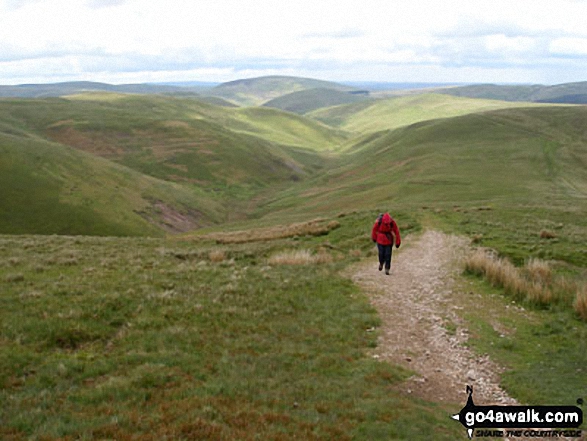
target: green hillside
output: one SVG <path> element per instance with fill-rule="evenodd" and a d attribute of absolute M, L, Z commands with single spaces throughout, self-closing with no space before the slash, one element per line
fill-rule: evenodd
<path fill-rule="evenodd" d="M 216 106 L 195 99 L 96 93 L 71 96 L 66 99 L 0 99 L 0 124 L 3 136 L 0 147 L 16 158 L 14 167 L 8 165 L 8 155 L 2 159 L 4 180 L 13 184 L 4 186 L 5 200 L 19 200 L 11 188 L 19 182 L 21 188 L 45 187 L 49 193 L 29 191 L 26 204 L 6 208 L 0 232 L 83 234 L 160 234 L 164 231 L 184 231 L 224 219 L 245 217 L 249 206 L 248 199 L 265 188 L 272 189 L 277 184 L 300 180 L 323 168 L 326 160 L 316 152 L 332 149 L 345 139 L 343 134 L 322 124 L 273 109 L 239 109 Z M 86 210 L 78 216 L 91 218 L 92 222 L 77 220 L 69 227 L 65 219 L 73 219 L 70 208 L 53 205 L 52 216 L 34 206 L 44 206 L 58 200 L 76 207 L 76 197 L 84 202 Z M 46 171 L 37 171 L 34 164 L 26 159 L 37 147 L 51 165 Z M 68 187 L 76 190 L 71 198 L 62 196 Z M 117 169 L 126 179 L 113 179 Z M 161 188 L 162 195 L 154 191 L 149 192 L 151 187 Z M 62 159 L 77 154 L 82 159 Z M 109 197 L 114 201 L 111 207 L 105 202 Z M 86 176 L 95 178 L 83 183 Z M 60 164 L 58 173 L 52 170 Z"/>
<path fill-rule="evenodd" d="M 431 119 L 446 118 L 472 113 L 512 107 L 527 107 L 528 103 L 510 103 L 501 101 L 461 98 L 438 94 L 419 94 L 394 98 L 371 101 L 367 101 L 321 109 L 308 113 L 307 116 L 314 118 L 327 124 L 350 132 L 363 133 L 392 129 Z"/>
<path fill-rule="evenodd" d="M 276 108 L 290 112 L 301 114 L 307 113 L 317 109 L 358 102 L 367 100 L 369 97 L 367 93 L 354 93 L 332 89 L 320 88 L 318 89 L 311 89 L 295 92 L 276 98 L 265 103 L 264 106 Z"/>
<path fill-rule="evenodd" d="M 350 91 L 355 90 L 351 87 L 342 85 L 335 83 L 307 78 L 280 76 L 266 76 L 264 77 L 238 80 L 224 83 L 213 88 L 205 93 L 208 95 L 216 96 L 241 105 L 252 106 L 256 106 L 261 105 L 275 98 L 295 92 L 311 89 L 331 89 L 341 91 Z"/>
<path fill-rule="evenodd" d="M 587 182 L 587 109 L 583 107 L 540 107 L 502 110 L 422 122 L 398 129 L 378 133 L 364 139 L 340 159 L 337 165 L 324 174 L 282 193 L 261 209 L 277 217 L 303 213 L 309 216 L 319 213 L 366 209 L 370 207 L 417 212 L 437 211 L 461 231 L 484 235 L 488 243 L 521 259 L 530 254 L 555 258 L 581 265 L 587 265 L 587 256 L 581 243 L 587 236 L 584 220 L 586 214 Z M 549 243 L 539 242 L 539 231 L 561 228 L 559 241 Z"/>
<path fill-rule="evenodd" d="M 299 178 L 307 173 L 306 166 L 297 151 L 278 144 L 283 143 L 312 150 L 321 150 L 334 144 L 341 138 L 335 131 L 311 121 L 302 121 L 298 117 L 274 110 L 241 112 L 236 109 L 214 106 L 197 100 L 162 97 L 108 95 L 80 95 L 69 99 L 17 100 L 0 101 L 0 120 L 41 137 L 114 161 L 148 175 L 166 180 L 210 188 L 234 185 L 242 187 L 262 187 L 273 182 Z M 313 158 L 309 158 L 313 168 L 316 162 Z"/>
<path fill-rule="evenodd" d="M 224 218 L 225 212 L 222 206 L 202 193 L 184 188 L 176 184 L 145 176 L 128 168 L 77 150 L 37 138 L 26 133 L 20 133 L 0 122 L 0 232 L 15 234 L 34 234 L 158 236 L 166 232 L 180 232 L 212 224 Z"/>
<path fill-rule="evenodd" d="M 438 92 L 455 96 L 510 101 L 542 102 L 549 103 L 587 104 L 587 82 L 576 82 L 574 83 L 567 83 L 549 86 L 539 85 L 502 85 L 488 84 L 464 86 L 446 89 Z"/>
<path fill-rule="evenodd" d="M 323 175 L 299 185 L 305 189 L 297 193 L 301 204 L 307 198 L 314 210 L 372 206 L 385 202 L 415 205 L 434 203 L 466 203 L 471 205 L 503 202 L 508 204 L 533 203 L 561 205 L 575 199 L 582 200 L 587 196 L 587 135 L 585 128 L 587 121 L 587 109 L 580 107 L 549 107 L 508 109 L 437 120 L 425 121 L 398 129 L 380 132 L 364 139 L 346 154 L 340 156 L 338 164 Z"/>
<path fill-rule="evenodd" d="M 265 139 L 282 145 L 300 147 L 310 150 L 319 151 L 335 149 L 348 138 L 348 134 L 332 128 L 314 120 L 273 109 L 254 107 L 256 108 L 244 108 L 235 110 L 232 116 L 236 118 L 235 122 L 227 121 L 228 127 L 237 132 L 245 133 Z"/>

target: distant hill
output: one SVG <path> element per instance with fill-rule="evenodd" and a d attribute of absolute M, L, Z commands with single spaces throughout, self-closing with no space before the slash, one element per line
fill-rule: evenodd
<path fill-rule="evenodd" d="M 455 96 L 511 101 L 541 102 L 548 103 L 587 104 L 587 82 L 577 82 L 575 83 L 566 83 L 552 86 L 536 85 L 499 85 L 489 84 L 464 86 L 441 90 L 438 92 Z"/>
<path fill-rule="evenodd" d="M 343 91 L 334 89 L 319 88 L 304 90 L 287 94 L 266 102 L 263 106 L 276 108 L 290 112 L 302 114 L 321 108 L 353 103 L 369 99 L 369 92 L 365 91 Z"/>
<path fill-rule="evenodd" d="M 196 95 L 199 88 L 194 88 L 173 86 L 150 84 L 137 84 L 117 85 L 95 82 L 62 82 L 64 83 L 41 84 L 27 84 L 11 86 L 0 86 L 0 97 L 40 98 L 45 97 L 60 97 L 75 94 L 90 92 L 106 92 L 121 93 L 144 94 Z"/>
<path fill-rule="evenodd" d="M 223 98 L 241 105 L 254 106 L 261 105 L 276 98 L 295 92 L 311 89 L 329 89 L 339 91 L 350 92 L 358 89 L 355 88 L 331 82 L 306 78 L 282 76 L 267 76 L 257 78 L 238 80 L 221 84 L 209 90 L 206 94 Z"/>

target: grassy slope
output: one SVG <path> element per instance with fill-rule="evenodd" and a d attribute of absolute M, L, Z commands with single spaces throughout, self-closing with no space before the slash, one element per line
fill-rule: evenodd
<path fill-rule="evenodd" d="M 0 230 L 4 233 L 33 234 L 160 235 L 168 227 L 182 229 L 179 225 L 172 222 L 166 225 L 162 210 L 180 217 L 185 215 L 186 227 L 204 226 L 221 219 L 224 211 L 220 205 L 201 194 L 184 188 L 176 184 L 155 179 L 100 158 L 63 146 L 23 134 L 19 135 L 4 133 L 0 124 L 0 207 Z"/>
<path fill-rule="evenodd" d="M 68 175 L 66 169 L 59 177 L 58 182 L 72 181 L 64 186 L 75 188 L 79 199 L 90 201 L 96 199 L 91 186 L 78 184 L 87 175 L 92 176 L 95 164 L 88 158 L 98 156 L 135 170 L 134 181 L 147 181 L 145 175 L 164 181 L 182 184 L 184 188 L 168 186 L 177 190 L 166 192 L 182 201 L 180 213 L 190 212 L 191 226 L 197 226 L 220 220 L 218 208 L 223 201 L 238 199 L 239 203 L 230 207 L 240 213 L 248 208 L 247 199 L 262 189 L 302 178 L 323 168 L 326 160 L 316 151 L 334 149 L 344 138 L 341 132 L 298 116 L 272 109 L 235 109 L 215 106 L 192 99 L 112 94 L 88 94 L 59 99 L 25 100 L 0 100 L 0 126 L 5 137 L 0 145 L 16 154 L 19 149 L 20 171 L 5 166 L 6 173 L 17 173 L 21 184 L 31 188 L 40 185 L 28 161 L 23 159 L 33 147 L 23 147 L 33 142 L 43 146 L 50 142 L 71 147 L 89 154 L 76 164 L 77 168 Z M 80 233 L 79 227 L 68 230 L 65 223 L 44 222 L 42 218 L 33 221 L 30 210 L 26 215 L 34 224 L 45 224 L 44 228 L 35 227 L 29 232 L 62 233 Z M 113 185 L 104 184 L 102 201 L 111 190 L 113 200 L 123 201 L 117 193 L 125 192 L 133 195 L 137 192 L 130 179 Z M 17 213 L 5 211 L 3 232 L 28 232 L 26 223 L 9 219 Z M 99 223 L 109 224 L 113 221 L 96 217 L 93 223 L 99 235 L 107 231 L 118 234 L 116 229 L 98 227 Z M 137 218 L 131 210 L 140 211 L 145 207 L 128 204 L 129 212 L 124 217 Z M 153 197 L 152 200 L 168 201 L 177 209 L 174 197 Z M 56 197 L 66 191 L 61 184 L 50 191 Z M 37 192 L 38 204 L 47 204 L 46 198 Z M 47 160 L 58 162 L 59 155 L 51 159 L 47 152 Z M 144 234 L 152 234 L 154 229 L 144 228 Z M 11 182 L 12 174 L 4 174 L 4 179 Z M 91 234 L 92 228 L 83 229 L 84 234 Z M 130 229 L 135 233 L 140 230 L 136 225 Z M 114 213 L 100 208 L 102 214 Z M 56 148 L 56 152 L 68 151 Z M 162 213 L 154 213 L 160 219 Z M 113 220 L 117 216 L 105 216 Z M 36 199 L 32 192 L 29 198 Z"/>
<path fill-rule="evenodd" d="M 141 96 L 101 95 L 88 95 L 69 100 L 0 101 L 0 118 L 18 127 L 22 127 L 38 135 L 126 165 L 143 173 L 163 179 L 212 186 L 235 184 L 262 185 L 298 174 L 295 168 L 303 169 L 303 165 L 292 160 L 286 161 L 287 151 L 266 140 L 234 132 L 224 127 L 238 124 L 232 109 L 213 106 L 196 100 Z"/>
<path fill-rule="evenodd" d="M 541 217 L 564 218 L 570 213 L 575 224 L 585 212 L 587 174 L 585 164 L 587 159 L 585 125 L 587 121 L 587 109 L 580 107 L 510 109 L 420 123 L 393 131 L 382 132 L 367 138 L 350 153 L 342 156 L 338 167 L 321 176 L 283 193 L 264 209 L 281 217 L 289 212 L 308 213 L 366 208 L 375 206 L 391 209 L 408 206 L 416 209 L 425 206 L 443 209 L 457 205 L 470 208 L 489 205 L 512 211 L 507 216 L 520 221 L 524 218 L 524 210 L 534 213 L 543 210 Z M 582 233 L 577 237 L 570 236 L 566 247 L 577 246 L 572 260 L 581 259 L 579 238 L 585 233 L 580 226 Z M 569 225 L 569 234 L 575 228 Z"/>
<path fill-rule="evenodd" d="M 0 399 L 12 405 L 0 407 L 0 436 L 17 438 L 204 439 L 382 439 L 464 439 L 464 431 L 447 416 L 460 409 L 462 403 L 437 405 L 399 394 L 394 386 L 411 373 L 370 358 L 368 349 L 375 344 L 378 318 L 363 294 L 339 275 L 342 268 L 368 253 L 371 245 L 360 234 L 374 212 L 340 218 L 341 226 L 326 236 L 293 238 L 250 244 L 219 246 L 211 242 L 191 242 L 150 239 L 123 239 L 43 237 L 0 237 L 0 331 Z M 338 250 L 326 252 L 333 260 L 321 264 L 268 266 L 269 257 L 282 250 L 305 249 L 315 253 L 327 243 Z"/>
<path fill-rule="evenodd" d="M 299 147 L 315 151 L 334 150 L 347 139 L 348 135 L 341 131 L 333 129 L 325 125 L 303 117 L 294 115 L 274 109 L 256 108 L 236 109 L 235 114 L 240 122 L 246 123 L 249 127 L 234 128 L 235 131 L 251 134 L 283 145 Z"/>
<path fill-rule="evenodd" d="M 440 118 L 447 118 L 477 112 L 516 107 L 527 107 L 528 104 L 454 97 L 438 94 L 421 94 L 345 105 L 322 109 L 311 112 L 307 115 L 332 126 L 355 133 L 366 133 L 397 128 L 422 121 Z"/>

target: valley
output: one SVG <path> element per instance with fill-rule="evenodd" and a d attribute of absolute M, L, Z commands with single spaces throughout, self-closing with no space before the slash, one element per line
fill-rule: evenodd
<path fill-rule="evenodd" d="M 88 84 L 45 87 L 45 97 L 26 87 L 29 96 L 0 97 L 0 401 L 7 404 L 0 412 L 0 438 L 15 439 L 285 439 L 466 439 L 461 426 L 447 417 L 465 405 L 465 390 L 436 395 L 406 393 L 419 377 L 417 368 L 385 354 L 381 339 L 390 332 L 389 322 L 363 285 L 376 276 L 376 258 L 368 233 L 377 214 L 388 210 L 401 228 L 403 243 L 395 258 L 402 269 L 402 258 L 427 253 L 426 240 L 443 245 L 443 262 L 454 259 L 448 297 L 431 288 L 433 301 L 451 299 L 454 309 L 435 309 L 437 324 L 448 337 L 467 328 L 466 350 L 501 367 L 492 384 L 520 403 L 570 405 L 587 394 L 584 378 L 587 346 L 587 109 L 568 98 L 581 96 L 583 84 L 519 90 L 520 100 L 506 100 L 509 89 L 470 87 L 415 91 L 393 96 L 328 82 L 294 77 L 267 77 L 198 88 L 107 87 Z M 492 279 L 487 269 L 471 270 L 462 262 L 473 249 L 488 250 L 517 269 L 523 290 Z M 418 285 L 405 276 L 393 296 L 417 295 Z M 545 264 L 544 277 L 533 274 L 531 262 Z M 403 357 L 412 357 L 409 336 L 404 334 Z M 379 296 L 394 288 L 379 281 Z M 440 260 L 435 271 L 448 271 Z"/>

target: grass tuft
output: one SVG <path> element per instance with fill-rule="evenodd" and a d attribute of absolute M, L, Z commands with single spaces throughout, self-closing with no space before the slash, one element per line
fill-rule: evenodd
<path fill-rule="evenodd" d="M 217 263 L 222 262 L 226 259 L 226 253 L 222 250 L 214 250 L 209 252 L 208 256 L 210 261 L 213 262 Z"/>
<path fill-rule="evenodd" d="M 268 262 L 271 265 L 300 265 L 323 264 L 332 262 L 332 256 L 326 252 L 320 252 L 314 255 L 311 251 L 303 249 L 305 250 L 289 250 L 276 253 L 269 257 Z"/>
<path fill-rule="evenodd" d="M 532 258 L 525 264 L 525 269 L 526 273 L 530 280 L 532 280 L 538 283 L 548 284 L 552 282 L 553 273 L 551 268 L 548 262 L 536 258 Z"/>
<path fill-rule="evenodd" d="M 518 268 L 508 260 L 482 249 L 477 249 L 465 259 L 465 270 L 472 274 L 485 277 L 491 285 L 500 288 L 517 300 L 525 300 L 535 305 L 546 306 L 563 302 L 569 298 L 573 288 L 577 284 L 564 277 L 554 278 L 552 269 L 548 262 L 537 259 L 530 259 L 523 268 Z"/>

